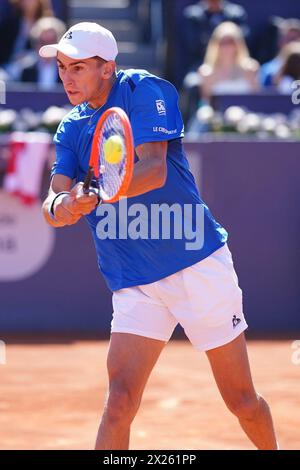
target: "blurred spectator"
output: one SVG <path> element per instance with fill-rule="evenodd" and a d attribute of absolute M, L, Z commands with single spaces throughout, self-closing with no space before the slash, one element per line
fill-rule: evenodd
<path fill-rule="evenodd" d="M 278 74 L 274 79 L 274 83 L 278 88 L 281 93 L 290 94 L 294 91 L 292 87 L 293 82 L 300 79 L 300 41 L 296 42 L 293 42 L 287 45 L 283 50 L 281 54 L 281 58 L 283 63 L 281 68 Z"/>
<path fill-rule="evenodd" d="M 30 37 L 32 45 L 34 48 L 34 53 L 27 56 L 19 61 L 19 80 L 23 82 L 29 82 L 36 83 L 41 88 L 46 89 L 50 89 L 58 83 L 60 82 L 55 58 L 44 59 L 39 56 L 38 51 L 44 45 L 57 43 L 66 31 L 66 25 L 59 19 L 51 17 L 45 17 L 37 21 L 34 25 L 30 33 Z"/>
<path fill-rule="evenodd" d="M 255 60 L 251 58 L 240 27 L 231 22 L 224 22 L 216 28 L 208 45 L 204 63 L 199 69 L 200 78 L 200 82 L 202 97 L 209 100 L 212 95 L 217 94 L 236 94 L 251 93 L 259 88 L 257 76 L 259 65 Z"/>
<path fill-rule="evenodd" d="M 11 5 L 9 0 L 2 0 L 0 4 L 0 22 L 6 18 L 10 13 L 11 9 Z"/>
<path fill-rule="evenodd" d="M 300 41 L 300 20 L 296 19 L 279 19 L 278 23 L 279 31 L 279 52 L 277 56 L 272 60 L 266 63 L 261 66 L 260 75 L 260 81 L 263 87 L 269 87 L 275 85 L 274 80 L 275 77 L 279 72 L 282 66 L 283 61 L 281 53 L 287 44 L 296 41 Z"/>
<path fill-rule="evenodd" d="M 10 0 L 11 8 L 10 14 L 0 22 L 0 41 L 1 45 L 0 52 L 0 65 L 7 65 L 11 62 L 25 55 L 30 48 L 30 42 L 29 37 L 30 31 L 34 23 L 40 18 L 44 16 L 52 16 L 52 11 L 48 0 Z"/>
<path fill-rule="evenodd" d="M 69 16 L 69 0 L 51 0 L 51 3 L 54 14 L 54 16 L 60 19 L 66 23 L 68 22 Z"/>
<path fill-rule="evenodd" d="M 193 5 L 186 7 L 183 12 L 184 18 L 182 36 L 184 39 L 185 68 L 188 70 L 197 68 L 203 61 L 207 45 L 212 34 L 216 27 L 223 22 L 228 21 L 235 23 L 241 27 L 245 36 L 248 36 L 247 15 L 245 10 L 242 6 L 223 0 L 202 0 Z"/>

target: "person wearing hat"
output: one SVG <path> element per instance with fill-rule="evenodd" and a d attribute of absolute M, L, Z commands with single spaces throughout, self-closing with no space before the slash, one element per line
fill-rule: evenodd
<path fill-rule="evenodd" d="M 116 71 L 117 43 L 111 32 L 97 24 L 84 22 L 71 27 L 58 43 L 44 46 L 39 50 L 42 57 L 56 56 L 61 80 L 70 101 L 75 107 L 61 122 L 54 138 L 56 146 L 56 160 L 52 169 L 49 194 L 43 205 L 44 218 L 53 228 L 74 224 L 85 215 L 93 235 L 100 269 L 113 295 L 113 316 L 108 359 L 109 391 L 97 438 L 96 449 L 127 449 L 129 445 L 130 427 L 139 407 L 143 392 L 151 372 L 177 324 L 181 324 L 191 342 L 197 350 L 206 352 L 216 381 L 225 403 L 238 419 L 242 427 L 258 449 L 277 449 L 277 445 L 270 412 L 267 403 L 255 390 L 252 382 L 244 335 L 247 325 L 243 314 L 242 295 L 227 243 L 227 232 L 215 219 L 199 195 L 182 146 L 183 124 L 178 105 L 178 94 L 172 84 L 143 70 Z M 133 176 L 127 194 L 128 211 L 139 203 L 150 216 L 146 222 L 151 223 L 151 209 L 156 205 L 182 210 L 186 207 L 191 208 L 189 219 L 195 229 L 193 233 L 194 241 L 186 232 L 180 237 L 171 232 L 168 236 L 129 238 L 119 237 L 100 239 L 97 234 L 97 197 L 91 192 L 87 195 L 83 194 L 82 183 L 87 172 L 93 132 L 102 112 L 113 106 L 121 107 L 128 114 L 132 127 L 136 157 Z M 118 204 L 114 204 L 114 210 L 118 211 Z"/>
<path fill-rule="evenodd" d="M 262 86 L 267 88 L 272 86 L 276 86 L 276 78 L 280 71 L 283 65 L 284 59 L 284 51 L 287 45 L 294 42 L 300 42 L 300 20 L 292 18 L 286 19 L 278 18 L 276 22 L 278 29 L 279 38 L 278 43 L 279 50 L 277 55 L 271 60 L 263 64 L 260 69 L 260 81 Z"/>

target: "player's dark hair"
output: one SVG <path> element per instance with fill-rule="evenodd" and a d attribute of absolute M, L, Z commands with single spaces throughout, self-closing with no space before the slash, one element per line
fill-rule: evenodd
<path fill-rule="evenodd" d="M 98 63 L 99 66 L 104 65 L 102 64 L 107 63 L 107 61 L 106 60 L 101 58 L 102 57 L 97 56 L 93 56 L 92 59 L 95 59 Z"/>
<path fill-rule="evenodd" d="M 108 61 L 97 56 L 93 56 L 92 59 L 95 59 L 97 62 L 99 67 L 104 64 L 108 62 Z M 114 73 L 112 76 L 112 77 L 116 77 L 116 69 Z"/>

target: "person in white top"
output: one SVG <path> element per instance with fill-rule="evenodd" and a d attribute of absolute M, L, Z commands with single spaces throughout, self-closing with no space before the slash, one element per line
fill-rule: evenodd
<path fill-rule="evenodd" d="M 241 94 L 254 92 L 258 90 L 259 86 L 257 77 L 259 65 L 255 60 L 251 58 L 240 27 L 231 22 L 224 22 L 215 29 L 208 45 L 203 65 L 199 69 L 201 93 L 202 98 L 208 100 L 215 94 Z"/>

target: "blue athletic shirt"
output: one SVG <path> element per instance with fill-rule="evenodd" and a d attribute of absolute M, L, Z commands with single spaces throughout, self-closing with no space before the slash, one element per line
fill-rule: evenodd
<path fill-rule="evenodd" d="M 192 240 L 182 229 L 182 236 L 177 236 L 172 229 L 165 239 L 160 226 L 158 237 L 142 237 L 135 239 L 129 238 L 99 239 L 97 235 L 97 224 L 105 215 L 97 215 L 95 210 L 86 217 L 93 236 L 97 254 L 99 268 L 103 275 L 109 288 L 113 291 L 123 288 L 151 283 L 161 279 L 192 265 L 207 257 L 227 242 L 227 232 L 215 220 L 207 207 L 200 197 L 182 145 L 184 130 L 182 119 L 178 105 L 178 95 L 174 86 L 166 80 L 157 77 L 144 70 L 118 71 L 117 77 L 106 103 L 99 111 L 89 108 L 87 102 L 77 106 L 61 121 L 54 139 L 56 146 L 56 161 L 53 166 L 51 175 L 61 174 L 69 177 L 77 182 L 83 181 L 88 168 L 92 139 L 96 124 L 102 113 L 110 107 L 117 106 L 123 109 L 129 117 L 133 132 L 135 147 L 146 142 L 168 141 L 167 162 L 167 177 L 165 185 L 161 188 L 127 199 L 128 210 L 134 204 L 143 204 L 148 210 L 149 220 L 152 204 L 175 204 L 184 211 L 185 206 L 191 208 L 189 214 L 191 226 L 195 230 L 197 220 L 202 220 L 200 230 L 204 231 L 204 241 L 199 249 L 186 249 L 186 243 Z M 119 233 L 118 216 L 121 207 L 119 202 L 113 205 L 117 214 L 117 233 Z M 202 210 L 202 218 L 196 219 L 196 205 Z M 127 216 L 127 224 L 135 218 Z"/>

